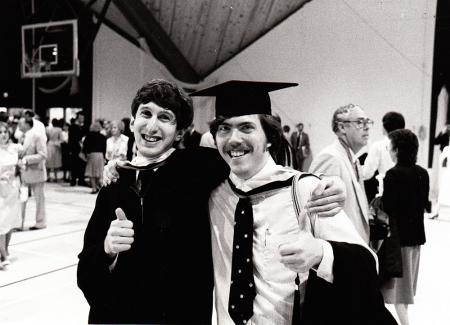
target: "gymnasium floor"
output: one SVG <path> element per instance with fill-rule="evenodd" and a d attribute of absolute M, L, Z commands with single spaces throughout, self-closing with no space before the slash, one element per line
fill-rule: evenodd
<path fill-rule="evenodd" d="M 46 198 L 48 218 L 48 226 L 45 230 L 17 232 L 13 234 L 10 250 L 13 262 L 6 269 L 0 272 L 0 325 L 20 324 L 41 325 L 58 324 L 71 325 L 86 324 L 88 310 L 88 306 L 81 292 L 76 285 L 76 272 L 77 254 L 81 249 L 84 230 L 95 203 L 96 195 L 89 194 L 90 189 L 86 187 L 72 187 L 62 183 L 46 183 Z M 450 253 L 450 213 L 433 220 L 427 218 L 425 222 L 427 242 L 422 249 L 416 303 L 410 307 L 410 317 L 411 325 L 450 325 Z M 34 201 L 32 197 L 28 205 L 26 226 L 33 225 Z"/>

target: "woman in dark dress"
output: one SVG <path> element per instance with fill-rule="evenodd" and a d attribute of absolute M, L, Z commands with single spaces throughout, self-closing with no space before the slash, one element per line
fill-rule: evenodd
<path fill-rule="evenodd" d="M 90 126 L 90 130 L 84 139 L 82 151 L 86 154 L 87 162 L 86 160 L 85 176 L 90 177 L 91 189 L 92 187 L 91 193 L 94 194 L 98 192 L 101 186 L 101 179 L 104 165 L 105 165 L 106 137 L 100 133 L 101 127 L 100 123 L 95 122 Z"/>
<path fill-rule="evenodd" d="M 420 246 L 425 243 L 424 219 L 425 208 L 428 201 L 429 187 L 429 176 L 425 169 L 417 165 L 418 139 L 414 133 L 406 129 L 399 129 L 388 134 L 390 141 L 389 150 L 395 166 L 387 172 L 384 181 L 383 204 L 391 222 L 397 227 L 400 240 L 402 263 L 402 278 L 392 278 L 382 285 L 382 292 L 386 303 L 394 304 L 401 324 L 405 325 L 409 324 L 408 315 L 408 305 L 413 304 L 417 283 L 420 255 Z"/>

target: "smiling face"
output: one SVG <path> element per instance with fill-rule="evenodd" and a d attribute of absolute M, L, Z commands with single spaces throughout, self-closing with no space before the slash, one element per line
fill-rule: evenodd
<path fill-rule="evenodd" d="M 249 179 L 261 170 L 266 163 L 270 155 L 267 149 L 270 145 L 265 134 L 260 121 L 259 116 L 255 115 L 249 115 L 234 117 L 224 120 L 218 127 L 215 140 L 220 154 L 225 161 L 230 167 L 232 172 L 242 179 Z"/>
<path fill-rule="evenodd" d="M 134 133 L 136 145 L 138 150 L 138 155 L 148 158 L 157 158 L 173 147 L 174 142 L 180 140 L 182 136 L 182 131 L 176 129 L 177 125 L 177 121 L 175 115 L 172 111 L 159 106 L 153 102 L 147 102 L 149 103 L 139 105 L 135 116 L 131 121 L 130 125 Z"/>

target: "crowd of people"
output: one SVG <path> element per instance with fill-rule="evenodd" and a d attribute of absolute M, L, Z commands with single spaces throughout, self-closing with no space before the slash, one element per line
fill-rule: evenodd
<path fill-rule="evenodd" d="M 45 201 L 45 182 L 51 182 L 70 183 L 71 186 L 80 185 L 93 187 L 91 193 L 97 193 L 101 185 L 102 172 L 105 162 L 111 159 L 131 159 L 133 154 L 132 143 L 129 138 L 133 139 L 131 132 L 124 127 L 129 127 L 129 119 L 125 118 L 121 121 L 108 121 L 101 119 L 94 121 L 87 132 L 84 124 L 85 118 L 82 111 L 77 112 L 70 122 L 66 123 L 64 119 L 53 118 L 46 126 L 32 110 L 24 110 L 18 114 L 8 114 L 6 110 L 0 110 L 0 269 L 5 270 L 7 265 L 11 263 L 8 247 L 13 231 L 37 230 L 47 228 L 47 223 Z M 26 228 L 25 224 L 27 209 L 27 203 L 30 196 L 34 197 L 36 203 L 35 224 Z M 130 136 L 126 136 L 127 131 Z"/>

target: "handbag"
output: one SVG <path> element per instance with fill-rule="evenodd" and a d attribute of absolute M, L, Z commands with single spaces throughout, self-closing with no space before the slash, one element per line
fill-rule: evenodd
<path fill-rule="evenodd" d="M 403 276 L 403 270 L 401 248 L 400 239 L 395 220 L 391 220 L 390 234 L 382 243 L 380 248 L 377 253 L 378 258 L 379 262 L 379 275 L 380 283 L 382 284 L 392 278 L 399 278 Z"/>
<path fill-rule="evenodd" d="M 87 158 L 86 154 L 82 151 L 80 151 L 78 155 L 79 158 L 85 162 L 87 162 Z"/>
<path fill-rule="evenodd" d="M 370 236 L 370 241 L 377 241 L 386 239 L 389 236 L 390 232 L 389 217 L 387 213 L 383 210 L 383 206 L 381 197 L 375 197 L 370 203 L 369 207 L 369 211 L 371 218 L 369 218 Z"/>

